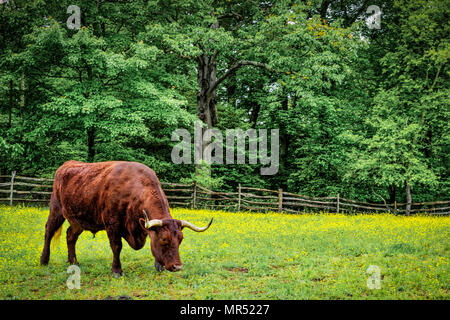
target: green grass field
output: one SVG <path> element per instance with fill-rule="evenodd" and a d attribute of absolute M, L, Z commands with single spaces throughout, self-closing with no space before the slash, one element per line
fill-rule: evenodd
<path fill-rule="evenodd" d="M 156 272 L 148 241 L 143 249 L 135 251 L 124 241 L 121 259 L 125 276 L 119 279 L 114 278 L 111 272 L 112 254 L 105 231 L 97 233 L 95 238 L 88 232 L 82 233 L 77 244 L 77 255 L 81 270 L 81 289 L 68 289 L 66 282 L 69 277 L 65 233 L 69 224 L 65 222 L 61 238 L 52 251 L 49 265 L 44 267 L 39 265 L 48 210 L 18 206 L 14 207 L 0 206 L 0 299 L 116 299 L 122 295 L 137 299 L 447 299 L 450 287 L 449 275 L 450 217 L 370 215 L 306 214 L 302 215 L 239 213 L 198 210 L 172 209 L 173 218 L 185 219 L 202 226 L 214 216 L 214 223 L 208 231 L 199 234 L 190 230 L 184 231 L 184 240 L 179 249 L 184 269 L 178 273 Z M 366 283 L 371 275 L 365 272 L 372 264 L 380 269 L 380 289 L 370 289 Z"/>

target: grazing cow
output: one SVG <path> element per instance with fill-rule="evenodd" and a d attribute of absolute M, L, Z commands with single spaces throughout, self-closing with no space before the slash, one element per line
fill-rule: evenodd
<path fill-rule="evenodd" d="M 159 271 L 166 269 L 170 271 L 179 271 L 182 267 L 179 252 L 179 246 L 183 238 L 182 229 L 186 227 L 198 232 L 206 231 L 212 223 L 212 219 L 206 227 L 200 228 L 187 221 L 173 219 L 170 213 L 167 199 L 155 172 L 147 166 L 136 162 L 114 161 L 95 163 L 85 163 L 77 161 L 67 161 L 56 171 L 50 203 L 50 212 L 45 229 L 45 242 L 40 262 L 42 266 L 48 264 L 50 255 L 50 242 L 55 233 L 61 230 L 63 222 L 67 219 L 70 224 L 67 233 L 68 261 L 72 264 L 77 263 L 75 245 L 80 234 L 86 229 L 94 234 L 101 230 L 106 230 L 113 253 L 112 273 L 116 276 L 122 275 L 120 255 L 123 237 L 133 249 L 138 250 L 144 246 L 148 235 L 151 240 L 151 250 L 155 260 L 155 268 Z"/>

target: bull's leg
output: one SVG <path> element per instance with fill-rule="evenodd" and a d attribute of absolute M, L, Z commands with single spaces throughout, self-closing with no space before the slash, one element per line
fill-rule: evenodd
<path fill-rule="evenodd" d="M 61 227 L 65 220 L 64 216 L 62 214 L 61 207 L 59 203 L 52 194 L 50 205 L 50 212 L 45 228 L 45 238 L 44 247 L 41 256 L 40 261 L 41 265 L 47 265 L 49 261 L 50 255 L 50 244 L 53 237 L 56 231 Z"/>
<path fill-rule="evenodd" d="M 107 228 L 106 230 L 110 243 L 111 248 L 113 252 L 112 272 L 115 277 L 119 277 L 122 276 L 123 272 L 121 266 L 120 258 L 120 254 L 122 247 L 122 243 L 120 234 L 117 229 Z"/>
<path fill-rule="evenodd" d="M 76 225 L 72 225 L 67 229 L 67 233 L 66 240 L 67 238 L 68 258 L 68 262 L 71 264 L 78 264 L 78 262 L 76 258 L 76 249 L 75 251 L 76 242 L 79 236 L 83 231 L 81 227 Z"/>

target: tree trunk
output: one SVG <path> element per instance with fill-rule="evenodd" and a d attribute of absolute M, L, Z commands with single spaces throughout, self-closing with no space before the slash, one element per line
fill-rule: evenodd
<path fill-rule="evenodd" d="M 254 101 L 253 104 L 250 115 L 250 121 L 252 130 L 253 129 L 255 129 L 257 124 L 259 115 L 261 108 L 261 106 L 259 102 L 258 101 Z M 257 87 L 256 86 L 255 90 L 262 90 L 264 86 L 264 83 L 262 82 L 258 82 Z"/>
<path fill-rule="evenodd" d="M 218 122 L 216 100 L 215 98 L 216 94 L 216 90 L 210 90 L 217 80 L 216 73 L 216 54 L 209 56 L 205 53 L 198 58 L 198 82 L 199 90 L 197 93 L 197 107 L 198 117 L 202 122 L 206 124 L 207 128 L 202 128 L 202 143 L 200 159 L 198 160 L 203 160 L 204 152 L 210 142 L 203 140 L 204 133 L 206 129 L 214 127 Z M 200 161 L 196 166 L 195 172 L 198 177 L 200 170 L 207 170 L 207 175 L 211 177 L 211 168 L 209 163 L 203 169 Z"/>
<path fill-rule="evenodd" d="M 395 184 L 391 184 L 389 187 L 389 203 L 391 203 L 391 204 L 395 202 L 396 198 L 396 188 Z"/>
<path fill-rule="evenodd" d="M 98 22 L 98 21 L 99 20 L 95 19 L 93 31 L 94 31 L 94 35 L 98 37 L 104 37 L 105 35 L 105 23 L 103 19 L 102 22 Z M 96 6 L 98 15 L 102 15 L 103 14 L 102 10 L 103 0 L 97 0 L 97 4 Z"/>
<path fill-rule="evenodd" d="M 19 104 L 22 110 L 25 106 L 25 91 L 26 87 L 25 80 L 25 76 L 23 72 L 22 73 L 20 81 L 20 104 Z"/>
<path fill-rule="evenodd" d="M 218 123 L 216 101 L 215 97 L 216 95 L 216 90 L 209 90 L 213 86 L 217 79 L 216 74 L 216 55 L 209 56 L 205 53 L 198 58 L 198 82 L 199 90 L 197 93 L 197 110 L 199 119 L 206 124 L 209 129 L 213 127 Z"/>
<path fill-rule="evenodd" d="M 267 64 L 252 61 L 242 60 L 232 64 L 228 70 L 218 79 L 217 76 L 217 51 L 209 52 L 203 48 L 202 49 L 203 53 L 197 58 L 198 66 L 197 74 L 198 78 L 197 107 L 197 114 L 199 119 L 206 124 L 206 129 L 213 128 L 218 123 L 218 119 L 216 101 L 216 89 L 224 80 L 230 76 L 239 68 L 245 65 L 250 65 L 267 68 Z M 218 29 L 219 25 L 219 21 L 218 20 L 209 27 L 212 29 Z M 203 158 L 203 152 L 209 143 L 202 143 L 202 153 L 201 157 Z M 215 13 L 211 11 L 211 16 L 214 17 Z"/>
<path fill-rule="evenodd" d="M 93 162 L 95 157 L 95 129 L 96 128 L 92 127 L 87 130 L 88 142 L 88 154 L 87 161 L 89 162 Z"/>
<path fill-rule="evenodd" d="M 236 106 L 235 103 L 234 95 L 236 91 L 236 85 L 234 82 L 230 82 L 226 85 L 227 97 L 227 101 L 229 105 Z"/>
<path fill-rule="evenodd" d="M 427 159 L 431 159 L 433 154 L 432 150 L 433 146 L 433 127 L 430 123 L 429 129 L 427 131 L 425 139 L 425 143 L 424 145 L 425 147 L 424 154 Z"/>
<path fill-rule="evenodd" d="M 215 98 L 216 94 L 215 86 L 217 81 L 217 56 L 218 52 L 216 51 L 210 55 L 204 49 L 202 55 L 198 59 L 198 84 L 199 90 L 197 94 L 198 112 L 198 116 L 200 120 L 207 124 L 207 128 L 212 128 L 218 123 L 216 102 Z M 209 27 L 213 29 L 218 29 L 219 25 L 218 20 L 214 23 Z M 210 12 L 211 16 L 214 17 L 214 12 Z"/>
<path fill-rule="evenodd" d="M 279 174 L 283 174 L 283 172 L 289 165 L 288 149 L 289 147 L 289 135 L 286 129 L 284 126 L 280 128 L 280 158 L 281 162 L 280 165 L 280 169 L 283 171 Z M 289 97 L 287 93 L 288 92 L 284 92 L 284 97 L 281 103 L 281 107 L 283 111 L 288 111 L 289 101 Z M 281 184 L 285 188 L 287 188 L 287 183 L 285 182 Z"/>
<path fill-rule="evenodd" d="M 406 200 L 406 212 L 405 210 L 406 215 L 410 215 L 411 209 L 412 198 L 411 195 L 411 188 L 408 182 L 408 181 L 405 182 Z"/>
<path fill-rule="evenodd" d="M 250 117 L 251 128 L 254 129 L 256 128 L 257 123 L 259 114 L 261 107 L 259 103 L 255 103 L 251 112 Z"/>
<path fill-rule="evenodd" d="M 10 80 L 9 104 L 9 111 L 8 124 L 8 128 L 11 128 L 12 124 L 12 118 L 13 100 L 13 80 Z"/>

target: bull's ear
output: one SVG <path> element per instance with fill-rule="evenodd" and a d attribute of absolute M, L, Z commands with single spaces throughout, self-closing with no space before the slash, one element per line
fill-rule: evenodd
<path fill-rule="evenodd" d="M 182 230 L 187 226 L 184 225 L 182 220 L 179 220 L 179 222 L 181 226 L 181 230 Z"/>
<path fill-rule="evenodd" d="M 143 218 L 139 218 L 139 223 L 141 227 L 144 231 L 148 232 L 149 230 L 145 228 L 145 220 Z"/>

